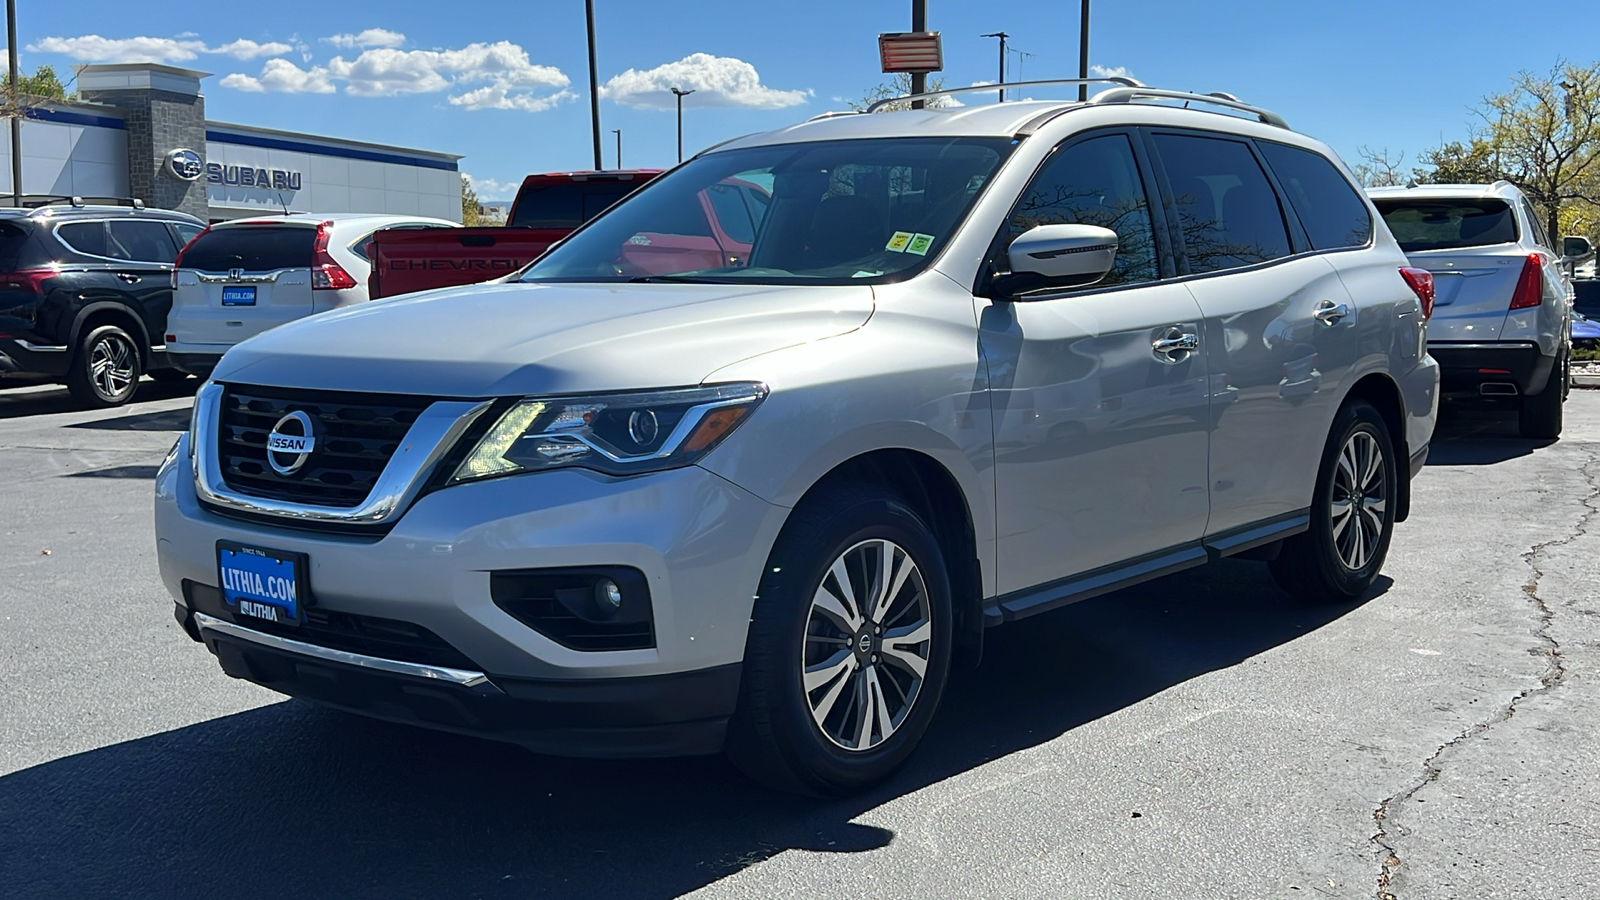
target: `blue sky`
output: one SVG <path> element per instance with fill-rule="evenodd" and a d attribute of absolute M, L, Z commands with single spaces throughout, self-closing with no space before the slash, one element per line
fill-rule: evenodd
<path fill-rule="evenodd" d="M 468 7 L 411 0 L 359 4 L 295 1 L 199 4 L 174 17 L 166 6 L 89 0 L 75 3 L 18 4 L 23 68 L 49 62 L 65 74 L 73 63 L 146 59 L 216 73 L 203 83 L 210 119 L 457 153 L 485 197 L 508 197 L 523 174 L 592 165 L 582 0 L 477 0 Z M 1150 86 L 1229 92 L 1280 112 L 1298 130 L 1324 139 L 1352 161 L 1360 145 L 1410 153 L 1465 134 L 1471 106 L 1519 69 L 1546 70 L 1562 55 L 1582 64 L 1594 61 L 1600 21 L 1558 22 L 1551 13 L 1509 15 L 1507 5 L 1476 0 L 1311 3 L 1255 0 L 1097 2 L 1092 5 L 1091 63 L 1130 73 Z M 685 151 L 744 133 L 778 127 L 843 105 L 886 77 L 878 71 L 875 35 L 909 28 L 909 0 L 817 0 L 786 2 L 596 0 L 606 166 L 614 165 L 614 129 L 622 129 L 625 166 L 666 166 L 676 159 L 671 84 L 700 89 L 685 102 Z M 1078 6 L 1070 0 L 1011 0 L 1005 4 L 929 0 L 929 27 L 943 32 L 949 85 L 996 78 L 996 42 L 977 35 L 1005 29 L 1014 47 L 1034 55 L 1013 60 L 1012 80 L 1023 78 L 1071 77 L 1077 69 Z"/>

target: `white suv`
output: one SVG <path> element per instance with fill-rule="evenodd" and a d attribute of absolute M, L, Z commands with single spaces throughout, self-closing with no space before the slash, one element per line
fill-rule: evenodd
<path fill-rule="evenodd" d="M 167 318 L 166 346 L 176 368 L 203 376 L 209 373 L 228 349 L 239 342 L 294 319 L 367 301 L 372 234 L 381 229 L 459 227 L 457 223 L 427 217 L 365 214 L 296 214 L 232 220 L 210 226 L 183 248 L 172 271 L 173 306 Z"/>
<path fill-rule="evenodd" d="M 236 678 L 373 716 L 509 740 L 544 751 L 606 756 L 726 752 L 756 778 L 801 792 L 849 792 L 884 778 L 904 761 L 930 724 L 952 668 L 978 661 L 986 629 L 1227 555 L 1265 560 L 1284 589 L 1308 599 L 1349 603 L 1373 584 L 1426 453 L 1436 414 L 1437 370 L 1423 346 L 1429 276 L 1414 269 L 1329 148 L 1230 98 L 1157 91 L 1122 82 L 1086 103 L 1032 102 L 828 117 L 715 147 L 649 184 L 503 283 L 426 292 L 292 323 L 235 347 L 197 396 L 194 422 L 156 478 L 158 557 L 180 621 Z M 757 184 L 766 202 L 721 209 L 754 237 L 734 251 L 693 226 L 708 191 Z M 637 248 L 701 247 L 669 273 L 638 263 Z M 1162 101 L 1219 107 L 1242 116 L 1162 105 Z"/>
<path fill-rule="evenodd" d="M 1518 188 L 1502 180 L 1491 185 L 1451 184 L 1369 189 L 1377 208 L 1413 264 L 1433 274 L 1437 297 L 1428 330 L 1428 351 L 1440 362 L 1443 391 L 1497 398 L 1514 398 L 1518 403 L 1520 432 L 1525 438 L 1556 439 L 1562 430 L 1562 410 L 1569 386 L 1570 318 L 1573 289 L 1560 255 L 1539 216 Z"/>

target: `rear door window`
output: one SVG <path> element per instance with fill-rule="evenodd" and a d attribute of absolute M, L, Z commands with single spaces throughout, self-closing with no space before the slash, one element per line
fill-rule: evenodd
<path fill-rule="evenodd" d="M 1228 139 L 1158 132 L 1153 138 L 1171 187 L 1177 219 L 1191 272 L 1202 273 L 1252 265 L 1288 256 L 1291 251 L 1285 220 L 1276 194 L 1248 144 Z"/>
<path fill-rule="evenodd" d="M 1466 248 L 1514 242 L 1519 239 L 1515 216 L 1506 202 L 1496 199 L 1408 198 L 1375 198 L 1376 208 L 1405 252 Z"/>
<path fill-rule="evenodd" d="M 1325 250 L 1365 246 L 1370 238 L 1372 222 L 1368 207 L 1358 192 L 1327 158 L 1313 151 L 1259 140 L 1258 145 L 1277 177 L 1308 236 L 1314 249 Z"/>
<path fill-rule="evenodd" d="M 198 237 L 185 254 L 183 268 L 212 272 L 224 272 L 237 268 L 250 272 L 265 272 L 294 268 L 308 268 L 312 262 L 316 228 L 274 225 L 247 225 L 229 228 L 223 227 L 214 228 Z"/>
<path fill-rule="evenodd" d="M 112 258 L 133 261 L 171 264 L 175 259 L 178 249 L 170 232 L 163 221 L 110 220 L 107 224 L 106 255 Z"/>
<path fill-rule="evenodd" d="M 57 227 L 56 234 L 69 248 L 79 253 L 98 256 L 106 256 L 105 222 L 100 220 L 66 223 Z"/>

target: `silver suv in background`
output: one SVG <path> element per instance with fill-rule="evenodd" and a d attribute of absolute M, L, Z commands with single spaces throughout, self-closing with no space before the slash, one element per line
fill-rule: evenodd
<path fill-rule="evenodd" d="M 212 225 L 181 250 L 172 274 L 173 301 L 167 320 L 166 347 L 175 367 L 204 376 L 210 372 L 224 353 L 236 343 L 294 319 L 367 301 L 372 237 L 380 229 L 454 228 L 460 225 L 446 220 L 415 216 L 359 214 L 300 214 L 234 220 Z"/>
<path fill-rule="evenodd" d="M 1573 290 L 1562 257 L 1537 212 L 1517 188 L 1501 180 L 1491 185 L 1450 184 L 1368 189 L 1369 195 L 1413 265 L 1433 273 L 1436 297 L 1428 328 L 1428 352 L 1439 361 L 1443 391 L 1518 400 L 1520 433 L 1526 438 L 1558 438 L 1562 429 L 1562 410 L 1569 384 L 1569 329 Z"/>
<path fill-rule="evenodd" d="M 895 771 L 929 727 L 952 669 L 979 660 L 985 630 L 1224 556 L 1263 559 L 1286 592 L 1314 601 L 1352 602 L 1372 586 L 1428 449 L 1436 413 L 1437 369 L 1423 347 L 1429 275 L 1414 270 L 1330 148 L 1229 97 L 1152 90 L 1121 79 L 1089 102 L 1025 102 L 826 117 L 718 146 L 653 181 L 504 282 L 425 292 L 290 323 L 233 348 L 198 395 L 193 423 L 155 479 L 158 559 L 180 623 L 236 678 L 376 717 L 493 737 L 547 751 L 613 757 L 725 752 L 750 775 L 783 788 L 819 794 L 858 791 Z M 671 255 L 641 263 L 636 249 L 714 243 L 693 224 L 708 189 L 758 184 L 771 202 L 747 209 L 752 239 L 735 253 Z"/>

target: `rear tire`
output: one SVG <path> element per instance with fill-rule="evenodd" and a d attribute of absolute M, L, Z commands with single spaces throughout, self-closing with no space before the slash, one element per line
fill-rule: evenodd
<path fill-rule="evenodd" d="M 103 325 L 92 330 L 80 340 L 66 383 L 70 393 L 80 405 L 90 408 L 110 408 L 125 404 L 134 396 L 143 369 L 139 347 L 125 330 L 113 325 Z"/>
<path fill-rule="evenodd" d="M 1382 567 L 1392 535 L 1401 471 L 1387 427 L 1378 411 L 1363 400 L 1353 400 L 1341 408 L 1330 431 L 1314 491 L 1310 527 L 1306 532 L 1286 540 L 1278 557 L 1269 563 L 1271 573 L 1281 589 L 1305 601 L 1325 603 L 1347 603 L 1366 593 Z"/>
<path fill-rule="evenodd" d="M 1532 439 L 1558 439 L 1563 427 L 1563 410 L 1567 384 L 1569 380 L 1569 359 L 1564 353 L 1552 368 L 1547 382 L 1539 394 L 1523 397 L 1519 410 L 1519 431 L 1522 437 Z"/>
<path fill-rule="evenodd" d="M 863 790 L 887 778 L 905 761 L 922 737 L 940 701 L 949 670 L 953 635 L 950 590 L 940 547 L 922 518 L 898 497 L 876 486 L 855 484 L 826 487 L 795 509 L 770 555 L 751 616 L 739 706 L 729 725 L 726 753 L 748 776 L 779 790 L 812 795 L 845 795 Z"/>

